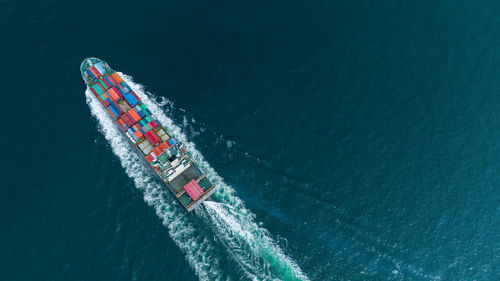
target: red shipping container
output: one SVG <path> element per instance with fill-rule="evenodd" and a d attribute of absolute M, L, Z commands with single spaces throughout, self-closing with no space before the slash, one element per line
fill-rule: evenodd
<path fill-rule="evenodd" d="M 98 99 L 105 108 L 107 108 L 109 106 L 109 102 L 107 100 L 103 100 L 99 98 Z"/>
<path fill-rule="evenodd" d="M 170 143 L 167 141 L 164 142 L 164 143 L 167 148 L 167 149 L 171 147 Z"/>
<path fill-rule="evenodd" d="M 193 179 L 184 186 L 184 190 L 186 191 L 193 201 L 195 201 L 199 199 L 202 195 L 204 193 L 203 190 L 196 181 L 196 180 Z"/>
<path fill-rule="evenodd" d="M 154 146 L 158 144 L 159 142 L 160 144 L 160 140 L 156 134 L 155 134 L 151 131 L 147 132 L 146 133 L 146 138 L 149 142 L 150 143 Z"/>
<path fill-rule="evenodd" d="M 110 88 L 113 86 L 111 85 L 103 78 L 99 80 L 101 81 L 109 88 Z"/>
<path fill-rule="evenodd" d="M 146 132 L 147 136 L 148 134 L 152 140 L 155 144 L 159 144 L 161 141 L 161 140 L 156 133 L 153 132 L 155 131 L 150 131 Z"/>
<path fill-rule="evenodd" d="M 90 87 L 91 91 L 95 97 L 99 100 L 101 100 L 101 99 L 97 93 L 96 91 L 91 88 Z"/>
<path fill-rule="evenodd" d="M 147 131 L 145 136 L 147 140 L 153 147 L 155 146 L 155 142 L 154 141 L 148 133 Z M 156 150 L 153 150 L 153 153 L 157 156 L 159 155 Z"/>
<path fill-rule="evenodd" d="M 128 127 L 132 127 L 135 123 L 134 119 L 126 112 L 122 115 L 121 119 L 122 118 Z"/>
<path fill-rule="evenodd" d="M 114 86 L 118 85 L 117 84 L 116 80 L 114 79 L 112 75 L 110 75 L 106 77 L 113 85 Z"/>
<path fill-rule="evenodd" d="M 153 120 L 147 124 L 151 127 L 150 128 L 156 129 L 155 128 L 159 126 L 157 122 L 154 120 Z"/>
<path fill-rule="evenodd" d="M 97 70 L 96 68 L 92 66 L 92 67 L 89 68 L 89 70 L 93 73 L 96 78 L 99 78 L 101 75 Z"/>
<path fill-rule="evenodd" d="M 119 99 L 123 98 L 122 94 L 120 93 L 116 87 L 117 86 L 113 87 L 113 88 L 118 96 L 121 98 Z"/>
<path fill-rule="evenodd" d="M 124 121 L 121 118 L 116 121 L 119 126 L 123 132 L 126 132 L 127 130 L 127 128 Z"/>
<path fill-rule="evenodd" d="M 113 87 L 113 89 L 117 95 L 118 95 L 120 99 L 123 97 L 121 93 L 120 93 L 116 87 L 117 86 Z"/>
<path fill-rule="evenodd" d="M 99 98 L 98 94 L 97 93 L 93 88 L 94 87 L 89 87 L 89 88 L 94 95 Z"/>
<path fill-rule="evenodd" d="M 92 92 L 97 99 L 104 107 L 108 107 L 109 105 L 108 101 L 106 100 L 102 100 L 99 96 L 95 91 L 94 89 L 90 88 Z"/>
<path fill-rule="evenodd" d="M 103 92 L 104 93 L 108 92 L 104 89 L 104 87 L 99 83 L 97 83 L 98 87 L 100 87 L 100 88 Z"/>
<path fill-rule="evenodd" d="M 146 158 L 150 164 L 152 164 L 153 158 L 151 155 L 152 154 L 148 154 L 146 157 Z"/>

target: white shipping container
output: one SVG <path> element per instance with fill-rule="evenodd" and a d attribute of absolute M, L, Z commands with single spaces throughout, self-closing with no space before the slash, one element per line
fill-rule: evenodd
<path fill-rule="evenodd" d="M 146 147 L 142 149 L 143 153 L 147 155 L 148 154 L 153 150 L 152 146 L 150 145 L 146 146 Z"/>

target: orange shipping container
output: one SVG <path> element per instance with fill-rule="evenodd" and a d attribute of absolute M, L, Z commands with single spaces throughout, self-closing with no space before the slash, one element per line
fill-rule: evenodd
<path fill-rule="evenodd" d="M 134 135 L 138 138 L 141 139 L 143 136 L 141 132 L 140 131 L 136 131 L 135 133 L 134 131 Z"/>
<path fill-rule="evenodd" d="M 109 93 L 113 101 L 115 101 L 119 100 L 120 97 L 119 96 L 116 92 L 117 91 L 113 88 L 110 88 L 107 92 Z"/>
<path fill-rule="evenodd" d="M 141 120 L 140 116 L 136 113 L 134 109 L 133 108 L 128 111 L 128 112 L 132 117 L 137 122 Z"/>
<path fill-rule="evenodd" d="M 116 72 L 112 74 L 112 76 L 116 81 L 117 83 L 121 83 L 123 80 Z"/>

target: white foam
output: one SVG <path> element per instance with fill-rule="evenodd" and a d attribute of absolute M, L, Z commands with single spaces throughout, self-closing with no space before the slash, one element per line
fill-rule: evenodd
<path fill-rule="evenodd" d="M 144 91 L 142 86 L 133 82 L 132 77 L 119 73 L 171 135 L 181 142 L 206 175 L 216 186 L 216 191 L 212 197 L 220 203 L 206 201 L 204 204 L 206 211 L 198 209 L 196 213 L 205 221 L 207 225 L 195 225 L 191 223 L 185 212 L 170 194 L 164 194 L 167 192 L 162 184 L 156 184 L 153 172 L 142 164 L 141 160 L 128 144 L 124 145 L 126 140 L 113 123 L 105 111 L 88 89 L 86 93 L 87 101 L 93 114 L 98 120 L 100 124 L 99 128 L 109 142 L 115 154 L 119 156 L 123 167 L 139 189 L 143 190 L 145 201 L 154 208 L 176 243 L 186 254 L 186 259 L 201 279 L 215 279 L 223 275 L 218 260 L 214 253 L 214 245 L 208 240 L 194 234 L 197 227 L 210 227 L 233 259 L 237 262 L 244 274 L 251 279 L 258 280 L 308 280 L 295 261 L 288 257 L 271 237 L 267 230 L 255 223 L 255 215 L 245 208 L 243 201 L 236 196 L 234 189 L 227 185 L 224 181 L 206 161 L 203 156 L 196 148 L 195 144 L 189 141 L 178 125 L 174 124 L 173 120 L 165 115 L 164 110 L 168 111 L 174 104 L 165 98 L 158 98 L 151 94 Z"/>
<path fill-rule="evenodd" d="M 145 202 L 154 208 L 156 213 L 168 230 L 169 235 L 179 247 L 186 255 L 186 259 L 194 270 L 201 280 L 213 280 L 222 276 L 218 258 L 214 256 L 214 246 L 211 242 L 201 235 L 195 232 L 196 228 L 187 215 L 186 211 L 180 207 L 171 194 L 166 194 L 165 186 L 161 183 L 155 180 L 155 175 L 142 162 L 124 136 L 115 125 L 104 109 L 88 89 L 86 92 L 87 102 L 91 110 L 92 115 L 98 120 L 99 124 L 98 128 L 109 142 L 113 152 L 120 158 L 121 164 L 129 177 L 133 179 L 137 188 L 143 191 Z"/>
<path fill-rule="evenodd" d="M 237 212 L 229 205 L 216 202 L 207 201 L 205 203 L 211 224 L 214 228 L 217 236 L 226 246 L 234 259 L 244 268 L 253 272 L 257 275 L 259 280 L 268 279 L 293 280 L 308 280 L 294 261 L 283 253 L 282 249 L 270 237 L 267 231 L 259 226 L 251 219 L 246 218 Z"/>

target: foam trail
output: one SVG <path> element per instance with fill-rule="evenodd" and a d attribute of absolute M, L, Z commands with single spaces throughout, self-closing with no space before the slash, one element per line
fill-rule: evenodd
<path fill-rule="evenodd" d="M 230 255 L 238 264 L 245 275 L 249 278 L 255 280 L 308 280 L 297 264 L 283 252 L 266 230 L 255 223 L 255 215 L 245 208 L 243 201 L 236 196 L 234 189 L 227 185 L 223 180 L 205 160 L 201 153 L 197 150 L 195 144 L 189 141 L 180 128 L 169 118 L 164 114 L 164 109 L 168 110 L 168 106 L 172 107 L 172 103 L 165 99 L 160 102 L 151 93 L 146 93 L 141 85 L 134 83 L 132 77 L 119 73 L 162 124 L 177 140 L 181 142 L 206 175 L 215 185 L 217 189 L 212 198 L 219 202 L 204 202 L 205 210 L 198 208 L 195 213 L 200 216 L 204 223 L 200 225 L 193 225 L 187 217 L 185 212 L 170 194 L 163 196 L 166 191 L 162 184 L 153 183 L 154 175 L 142 162 L 129 145 L 125 149 L 123 144 L 127 141 L 114 125 L 101 105 L 95 99 L 89 90 L 86 91 L 87 99 L 93 114 L 101 124 L 101 130 L 110 143 L 114 153 L 118 155 L 129 176 L 134 179 L 137 187 L 145 192 L 144 198 L 148 204 L 154 207 L 158 215 L 169 229 L 169 233 L 177 244 L 185 253 L 190 264 L 201 279 L 216 279 L 222 275 L 218 260 L 215 256 L 213 242 L 198 236 L 194 235 L 196 227 L 211 228 L 216 236 Z M 166 109 L 161 107 L 167 105 Z"/>
<path fill-rule="evenodd" d="M 206 175 L 216 186 L 217 190 L 213 197 L 222 204 L 205 202 L 206 210 L 210 220 L 209 225 L 214 228 L 214 233 L 224 243 L 231 255 L 240 265 L 245 272 L 262 279 L 305 280 L 309 280 L 295 262 L 287 256 L 273 240 L 267 231 L 255 223 L 255 215 L 245 208 L 242 200 L 235 195 L 235 190 L 226 184 L 223 180 L 205 160 L 203 156 L 196 148 L 195 144 L 189 141 L 180 128 L 169 118 L 165 114 L 153 95 L 144 91 L 142 86 L 133 82 L 131 77 L 121 74 L 128 83 L 157 118 L 177 140 L 181 142 Z M 164 101 L 163 103 L 172 106 L 172 102 Z M 232 235 L 237 232 L 240 235 Z"/>
<path fill-rule="evenodd" d="M 129 177 L 133 179 L 137 188 L 143 191 L 144 195 L 144 200 L 155 209 L 156 213 L 168 230 L 168 233 L 181 250 L 186 254 L 186 258 L 189 263 L 201 280 L 216 280 L 222 276 L 222 272 L 220 268 L 219 261 L 214 255 L 214 247 L 211 241 L 204 237 L 200 234 L 196 234 L 196 227 L 186 215 L 186 211 L 180 208 L 179 205 L 171 195 L 166 193 L 164 185 L 156 180 L 154 174 L 142 162 L 131 146 L 127 144 L 127 140 L 114 124 L 106 112 L 87 88 L 86 96 L 92 115 L 99 121 L 99 129 L 108 141 L 114 153 L 120 158 L 121 164 Z"/>
<path fill-rule="evenodd" d="M 295 262 L 285 255 L 276 242 L 271 239 L 268 232 L 256 224 L 254 220 L 241 214 L 236 211 L 229 205 L 216 202 L 207 201 L 205 204 L 215 233 L 220 240 L 225 244 L 233 258 L 243 267 L 256 273 L 260 273 L 259 280 L 265 279 L 269 276 L 274 276 L 282 280 L 309 280 L 300 270 L 298 266 Z"/>

